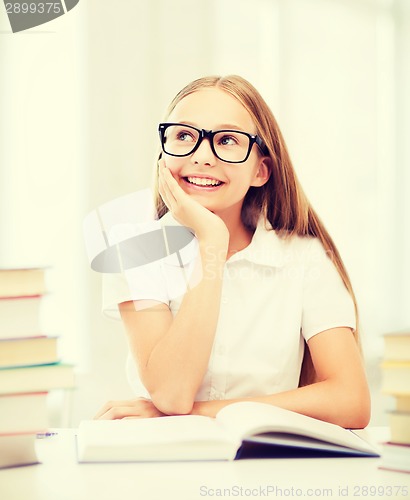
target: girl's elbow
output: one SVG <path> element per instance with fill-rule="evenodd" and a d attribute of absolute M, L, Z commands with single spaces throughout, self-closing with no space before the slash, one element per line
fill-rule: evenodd
<path fill-rule="evenodd" d="M 371 404 L 369 392 L 367 388 L 363 388 L 363 390 L 356 391 L 346 402 L 343 414 L 344 414 L 343 422 L 341 423 L 342 427 L 353 429 L 363 429 L 369 424 L 371 415 Z"/>
<path fill-rule="evenodd" d="M 152 402 L 159 411 L 166 415 L 186 415 L 191 413 L 194 403 L 194 395 L 191 395 L 190 387 L 182 388 L 180 384 L 174 382 L 172 383 L 160 383 L 156 380 L 153 382 L 148 380 L 146 376 L 143 380 L 143 383 L 149 394 Z M 178 390 L 173 389 L 178 386 Z"/>
<path fill-rule="evenodd" d="M 159 393 L 152 393 L 151 395 L 152 401 L 156 408 L 163 413 L 167 415 L 186 415 L 190 414 L 193 408 L 194 403 L 194 399 L 189 397 L 185 397 L 180 394 L 175 394 L 163 393 L 157 392 Z"/>
<path fill-rule="evenodd" d="M 348 408 L 348 412 L 345 416 L 341 425 L 342 427 L 350 429 L 364 429 L 369 424 L 370 418 L 370 409 L 366 407 L 367 408 L 360 408 L 356 410 L 350 409 L 351 413 L 350 413 Z"/>
<path fill-rule="evenodd" d="M 356 415 L 353 424 L 350 428 L 363 429 L 369 424 L 371 416 L 371 407 L 370 396 L 366 395 L 358 404 Z"/>

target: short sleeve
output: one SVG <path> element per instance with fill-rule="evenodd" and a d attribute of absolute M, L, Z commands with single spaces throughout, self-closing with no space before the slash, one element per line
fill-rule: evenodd
<path fill-rule="evenodd" d="M 120 274 L 104 274 L 102 282 L 102 306 L 103 314 L 110 318 L 116 319 L 120 319 L 118 305 L 123 302 L 141 300 L 153 300 L 167 304 L 169 303 L 169 298 L 162 273 L 160 265 L 155 263 L 152 265 L 148 265 L 128 270 Z"/>
<path fill-rule="evenodd" d="M 129 301 L 148 300 L 164 303 L 170 305 L 172 300 L 185 294 L 188 288 L 195 285 L 199 278 L 194 274 L 195 264 L 199 256 L 199 249 L 197 240 L 194 236 L 187 245 L 154 262 L 125 270 L 121 273 L 104 273 L 102 280 L 102 310 L 104 315 L 113 319 L 120 319 L 118 304 Z M 176 225 L 175 221 L 170 217 L 165 216 L 161 221 L 168 226 Z"/>
<path fill-rule="evenodd" d="M 302 335 L 306 341 L 318 333 L 335 327 L 348 327 L 355 331 L 356 325 L 356 314 L 353 299 L 346 288 L 340 275 L 332 261 L 327 255 L 319 239 L 313 238 L 311 243 L 304 269 L 304 280 L 302 314 Z"/>

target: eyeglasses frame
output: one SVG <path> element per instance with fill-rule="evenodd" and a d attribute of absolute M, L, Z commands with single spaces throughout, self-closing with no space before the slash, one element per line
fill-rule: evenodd
<path fill-rule="evenodd" d="M 224 129 L 213 131 L 212 130 L 200 129 L 196 127 L 182 123 L 170 122 L 166 122 L 158 124 L 158 131 L 160 136 L 162 151 L 170 156 L 179 157 L 184 157 L 192 155 L 199 147 L 204 139 L 208 139 L 213 154 L 220 160 L 227 163 L 234 163 L 232 164 L 244 163 L 248 159 L 254 144 L 258 146 L 262 154 L 266 156 L 269 154 L 266 146 L 262 139 L 257 135 L 253 135 L 240 130 Z M 222 132 L 240 133 L 246 135 L 249 139 L 249 145 L 247 153 L 244 159 L 240 161 L 232 161 L 221 158 L 216 151 L 214 145 L 214 136 Z M 198 141 L 194 147 L 189 153 L 183 154 L 173 154 L 165 151 L 165 132 L 169 126 L 185 126 L 195 130 L 200 134 Z"/>

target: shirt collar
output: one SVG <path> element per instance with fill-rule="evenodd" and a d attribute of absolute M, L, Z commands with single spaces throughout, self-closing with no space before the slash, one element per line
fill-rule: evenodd
<path fill-rule="evenodd" d="M 284 239 L 279 237 L 268 221 L 261 216 L 250 244 L 244 249 L 234 254 L 227 262 L 229 264 L 237 261 L 244 260 L 263 266 L 276 267 L 282 267 L 285 263 L 285 256 Z"/>
<path fill-rule="evenodd" d="M 278 236 L 275 230 L 273 230 L 271 224 L 264 217 L 260 217 L 254 234 L 250 244 L 244 249 L 231 256 L 227 262 L 229 264 L 239 261 L 245 260 L 261 266 L 278 267 L 282 267 L 285 263 L 285 248 L 284 239 Z M 171 213 L 167 212 L 161 219 L 161 223 L 165 225 L 180 225 L 173 217 Z"/>

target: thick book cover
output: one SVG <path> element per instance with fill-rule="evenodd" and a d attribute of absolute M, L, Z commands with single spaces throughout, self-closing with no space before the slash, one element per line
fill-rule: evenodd
<path fill-rule="evenodd" d="M 149 419 L 89 420 L 81 422 L 77 434 L 78 462 L 113 462 L 191 460 L 230 460 L 255 456 L 280 456 L 291 451 L 298 452 L 302 451 L 316 454 L 320 452 L 327 456 L 334 454 L 338 456 L 360 456 L 375 457 L 379 455 L 375 446 L 367 442 L 353 432 L 332 424 L 263 403 L 241 402 L 229 405 L 222 409 L 215 418 L 194 415 L 170 416 Z"/>
<path fill-rule="evenodd" d="M 41 326 L 40 324 L 43 295 L 34 295 L 31 296 L 7 297 L 9 298 L 0 297 L 0 339 L 7 338 L 5 339 L 33 336 L 37 336 L 41 334 Z"/>
<path fill-rule="evenodd" d="M 32 432 L 46 429 L 49 424 L 47 401 L 47 392 L 39 393 L 22 393 L 6 395 L 0 395 L 0 434 Z"/>
<path fill-rule="evenodd" d="M 386 394 L 406 396 L 410 391 L 410 361 L 394 361 L 386 360 L 381 364 L 382 372 L 382 392 Z"/>
<path fill-rule="evenodd" d="M 410 330 L 403 330 L 401 331 L 388 333 L 384 335 L 384 360 L 401 361 L 410 361 Z"/>
<path fill-rule="evenodd" d="M 0 268 L 0 297 L 9 298 L 13 297 L 36 296 L 46 294 L 45 272 L 45 268 Z"/>
<path fill-rule="evenodd" d="M 398 411 L 392 411 L 388 412 L 390 428 L 390 441 L 394 443 L 398 443 L 410 445 L 410 412 Z"/>
<path fill-rule="evenodd" d="M 0 369 L 0 394 L 26 393 L 29 392 L 46 392 L 52 389 L 73 388 L 75 384 L 74 369 L 72 365 L 60 363 L 55 364 L 7 368 Z"/>
<path fill-rule="evenodd" d="M 45 336 L 38 336 L 36 337 L 28 337 L 8 339 L 0 339 L 0 368 L 27 366 L 58 363 L 57 337 Z"/>
<path fill-rule="evenodd" d="M 410 473 L 410 445 L 406 444 L 394 443 L 390 441 L 382 444 L 382 459 L 381 463 L 380 468 L 393 471 Z"/>
<path fill-rule="evenodd" d="M 19 433 L 17 434 L 0 434 L 0 469 L 4 468 L 31 465 L 39 463 L 35 447 L 36 439 L 36 433 Z"/>

